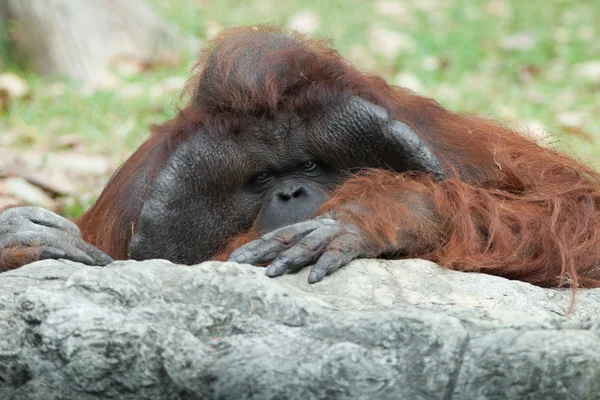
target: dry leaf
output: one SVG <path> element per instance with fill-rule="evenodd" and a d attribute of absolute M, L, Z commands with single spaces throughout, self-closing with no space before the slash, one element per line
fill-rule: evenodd
<path fill-rule="evenodd" d="M 512 11 L 510 5 L 504 0 L 492 0 L 487 2 L 486 9 L 487 13 L 493 16 L 502 17 L 509 17 Z"/>
<path fill-rule="evenodd" d="M 46 94 L 51 97 L 58 97 L 62 96 L 66 93 L 67 85 L 63 82 L 54 82 L 49 85 L 47 89 Z"/>
<path fill-rule="evenodd" d="M 149 90 L 150 97 L 154 99 L 164 96 L 169 95 L 176 94 L 180 93 L 184 86 L 187 80 L 185 77 L 179 76 L 173 76 L 168 78 L 167 78 L 158 83 L 151 86 Z"/>
<path fill-rule="evenodd" d="M 567 43 L 571 38 L 571 33 L 569 29 L 563 27 L 555 30 L 554 35 L 554 39 L 558 42 L 562 44 Z"/>
<path fill-rule="evenodd" d="M 120 75 L 129 77 L 133 76 L 138 75 L 148 70 L 152 65 L 146 60 L 136 57 L 128 57 L 124 55 L 114 59 L 111 63 L 112 68 Z"/>
<path fill-rule="evenodd" d="M 535 46 L 536 40 L 534 36 L 530 33 L 526 32 L 520 32 L 512 35 L 506 36 L 502 39 L 500 43 L 500 47 L 506 50 L 523 51 L 531 50 Z"/>
<path fill-rule="evenodd" d="M 578 36 L 581 40 L 585 41 L 589 41 L 594 40 L 596 36 L 593 28 L 589 26 L 584 26 L 580 28 L 578 32 Z"/>
<path fill-rule="evenodd" d="M 318 28 L 320 23 L 320 19 L 318 14 L 312 10 L 305 10 L 297 13 L 292 16 L 288 22 L 287 25 L 288 28 L 294 30 L 307 34 L 311 34 L 315 32 Z"/>
<path fill-rule="evenodd" d="M 218 21 L 214 20 L 209 20 L 205 21 L 205 33 L 206 37 L 210 39 L 211 38 L 213 37 L 218 33 L 223 30 L 223 27 Z"/>
<path fill-rule="evenodd" d="M 543 145 L 548 145 L 551 141 L 552 137 L 548 132 L 546 127 L 540 121 L 536 120 L 530 120 L 522 123 L 520 127 L 519 126 L 519 131 L 525 135 L 535 140 L 538 144 Z"/>
<path fill-rule="evenodd" d="M 141 97 L 146 95 L 146 86 L 136 83 L 129 83 L 121 86 L 116 90 L 117 94 L 124 98 L 128 98 Z"/>
<path fill-rule="evenodd" d="M 600 83 L 600 60 L 594 60 L 578 64 L 574 68 L 574 74 L 578 77 L 591 81 L 595 83 Z"/>
<path fill-rule="evenodd" d="M 54 203 L 51 197 L 38 187 L 33 185 L 23 178 L 8 178 L 3 180 L 3 186 L 9 196 L 22 200 L 26 204 L 52 209 L 54 207 Z"/>
<path fill-rule="evenodd" d="M 413 74 L 405 72 L 401 72 L 394 79 L 395 83 L 398 85 L 411 90 L 417 93 L 421 94 L 425 93 L 425 88 L 421 82 L 418 77 Z"/>
<path fill-rule="evenodd" d="M 555 118 L 558 124 L 563 127 L 576 128 L 581 128 L 585 123 L 587 119 L 587 114 L 582 111 L 564 111 L 556 114 Z"/>
<path fill-rule="evenodd" d="M 26 96 L 29 94 L 30 90 L 29 86 L 25 80 L 18 76 L 14 74 L 10 73 L 2 73 L 0 76 L 0 91 L 5 92 L 9 98 L 21 98 Z"/>
<path fill-rule="evenodd" d="M 437 56 L 429 55 L 424 57 L 422 64 L 423 64 L 423 69 L 429 71 L 434 71 L 439 69 L 441 65 L 441 61 L 440 60 Z"/>
<path fill-rule="evenodd" d="M 375 10 L 380 14 L 387 17 L 393 17 L 397 20 L 406 18 L 408 14 L 408 10 L 405 3 L 400 1 L 388 0 L 379 0 L 375 2 Z"/>
<path fill-rule="evenodd" d="M 414 40 L 408 35 L 384 28 L 374 28 L 369 30 L 368 34 L 370 47 L 373 51 L 389 60 L 396 58 L 399 54 L 414 51 L 415 45 Z"/>
<path fill-rule="evenodd" d="M 354 64 L 358 66 L 364 70 L 373 71 L 378 66 L 377 61 L 373 56 L 364 46 L 358 45 L 353 45 L 349 50 L 347 55 L 347 59 Z"/>
<path fill-rule="evenodd" d="M 65 134 L 61 135 L 56 138 L 56 148 L 68 149 L 72 150 L 73 149 L 80 148 L 84 146 L 85 142 L 81 134 L 77 133 L 72 133 L 70 134 Z"/>

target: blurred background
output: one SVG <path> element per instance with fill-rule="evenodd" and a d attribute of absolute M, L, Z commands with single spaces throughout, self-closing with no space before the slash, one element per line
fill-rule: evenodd
<path fill-rule="evenodd" d="M 596 168 L 600 167 L 600 0 L 591 0 L 219 0 L 0 0 L 0 207 L 11 204 L 32 204 L 46 207 L 70 217 L 78 216 L 94 201 L 110 175 L 148 136 L 148 126 L 171 118 L 180 104 L 179 93 L 203 44 L 224 27 L 271 22 L 331 40 L 334 47 L 362 70 L 382 75 L 386 80 L 434 98 L 450 110 L 476 112 L 499 120 L 539 139 L 541 143 L 566 151 Z"/>

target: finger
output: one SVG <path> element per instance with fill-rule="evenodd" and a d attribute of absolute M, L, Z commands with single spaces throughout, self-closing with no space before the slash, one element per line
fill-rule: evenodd
<path fill-rule="evenodd" d="M 72 245 L 68 244 L 61 244 L 59 249 L 64 250 L 65 254 L 63 258 L 68 260 L 82 263 L 86 265 L 92 266 L 97 265 L 95 261 L 92 257 L 82 250 Z"/>
<path fill-rule="evenodd" d="M 96 264 L 96 265 L 101 266 L 105 266 L 114 262 L 114 259 L 105 253 L 100 251 L 99 250 L 99 254 L 95 256 Z"/>
<path fill-rule="evenodd" d="M 99 264 L 88 254 L 72 245 L 66 244 L 61 244 L 60 247 L 52 247 L 30 246 L 32 247 L 19 246 L 3 249 L 2 254 L 2 258 L 3 262 L 20 266 L 40 260 L 55 259 L 65 259 L 81 263 L 92 266 Z"/>
<path fill-rule="evenodd" d="M 313 219 L 300 222 L 280 228 L 263 236 L 266 240 L 278 237 L 290 241 L 294 241 L 294 238 L 298 239 L 319 228 L 326 226 L 332 226 L 337 224 L 337 222 L 331 219 L 324 218 L 322 219 Z"/>
<path fill-rule="evenodd" d="M 48 210 L 38 207 L 26 206 L 28 207 L 16 207 L 5 210 L 2 214 L 2 221 L 10 224 L 22 226 L 24 223 L 28 229 L 35 229 L 36 225 L 50 228 L 54 228 L 62 230 L 77 236 L 79 236 L 80 232 L 77 226 L 72 222 Z"/>
<path fill-rule="evenodd" d="M 40 253 L 39 254 L 39 260 L 53 259 L 57 259 L 64 258 L 65 256 L 65 251 L 54 247 L 43 247 L 39 249 Z"/>
<path fill-rule="evenodd" d="M 17 230 L 0 236 L 0 249 L 19 246 L 26 247 L 39 248 L 52 244 L 48 239 L 52 237 L 52 232 L 45 233 L 38 231 L 34 231 L 26 229 L 21 231 Z M 50 229 L 39 225 L 40 230 L 48 230 Z M 49 247 L 54 247 L 52 246 L 46 246 Z"/>
<path fill-rule="evenodd" d="M 308 282 L 313 283 L 321 281 L 325 276 L 334 272 L 351 261 L 359 256 L 359 252 L 357 246 L 350 246 L 347 238 L 342 239 L 341 236 L 327 246 L 328 250 L 323 253 L 309 273 Z"/>
<path fill-rule="evenodd" d="M 311 232 L 321 227 L 331 225 L 333 221 L 324 219 L 322 220 L 311 220 L 284 227 L 270 233 L 233 251 L 228 260 L 233 262 L 255 264 L 267 263 L 273 260 L 276 256 L 296 242 Z"/>
<path fill-rule="evenodd" d="M 115 261 L 109 256 L 105 253 L 99 249 L 88 243 L 83 241 L 82 241 L 77 245 L 94 260 L 94 265 L 100 266 L 104 266 Z"/>
<path fill-rule="evenodd" d="M 314 262 L 322 253 L 324 247 L 337 236 L 339 235 L 342 229 L 339 225 L 326 227 L 313 231 L 287 250 L 280 254 L 271 264 L 265 272 L 267 276 L 273 277 L 281 275 L 287 271 L 299 269 Z"/>
<path fill-rule="evenodd" d="M 272 261 L 275 257 L 290 246 L 288 243 L 273 239 L 260 238 L 241 247 L 233 251 L 227 261 L 257 265 L 268 263 Z"/>
<path fill-rule="evenodd" d="M 43 249 L 54 249 L 48 251 L 46 259 L 54 259 L 63 258 L 83 263 L 89 265 L 94 265 L 103 266 L 113 262 L 112 258 L 90 244 L 77 237 L 64 233 L 57 235 L 57 231 L 53 228 L 48 228 L 44 226 L 37 226 L 41 230 L 48 230 L 48 233 L 37 232 L 26 230 L 22 232 L 17 232 L 0 241 L 0 249 L 16 246 L 35 248 L 39 249 L 38 258 Z M 61 256 L 54 256 L 58 250 L 63 251 L 65 254 Z"/>

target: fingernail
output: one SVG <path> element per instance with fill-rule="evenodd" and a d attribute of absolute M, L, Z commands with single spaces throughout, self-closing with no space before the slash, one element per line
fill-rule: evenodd
<path fill-rule="evenodd" d="M 87 265 L 92 266 L 96 266 L 97 264 L 95 260 L 90 256 L 86 254 L 84 255 L 82 255 L 81 258 L 80 262 Z"/>
<path fill-rule="evenodd" d="M 277 276 L 277 270 L 278 270 L 277 266 L 273 265 L 271 265 L 266 269 L 265 274 L 270 277 L 274 277 Z"/>
<path fill-rule="evenodd" d="M 308 282 L 310 283 L 314 283 L 319 281 L 320 280 L 319 275 L 315 270 L 313 270 L 309 273 Z"/>
<path fill-rule="evenodd" d="M 40 255 L 40 259 L 56 259 L 61 258 L 65 256 L 65 252 L 62 250 L 55 248 L 46 248 L 48 249 L 44 249 Z"/>
<path fill-rule="evenodd" d="M 104 258 L 99 262 L 100 267 L 101 266 L 105 266 L 114 262 L 114 260 L 112 258 L 108 257 Z"/>
<path fill-rule="evenodd" d="M 242 254 L 234 255 L 233 253 L 228 259 L 228 261 L 232 262 L 243 263 L 245 262 L 247 258 Z"/>

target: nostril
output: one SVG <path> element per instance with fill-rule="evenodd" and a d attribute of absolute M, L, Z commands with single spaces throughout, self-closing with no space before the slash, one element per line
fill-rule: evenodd
<path fill-rule="evenodd" d="M 304 188 L 300 187 L 301 188 L 297 188 L 292 194 L 292 197 L 295 198 L 297 198 L 305 194 L 305 192 Z"/>
<path fill-rule="evenodd" d="M 280 201 L 284 201 L 285 202 L 300 198 L 301 197 L 306 195 L 306 190 L 304 187 L 300 186 L 290 190 L 284 190 L 278 193 L 277 192 L 277 197 Z"/>
<path fill-rule="evenodd" d="M 278 195 L 279 199 L 283 201 L 287 201 L 291 200 L 292 196 L 291 196 L 287 193 L 279 193 Z"/>

